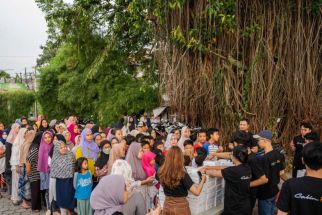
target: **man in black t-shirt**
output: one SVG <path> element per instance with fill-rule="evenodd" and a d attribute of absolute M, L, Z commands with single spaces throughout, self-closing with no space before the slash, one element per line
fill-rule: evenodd
<path fill-rule="evenodd" d="M 293 178 L 285 182 L 282 187 L 278 200 L 277 204 L 278 210 L 278 215 L 287 215 L 288 213 L 291 215 L 314 215 L 314 214 L 318 215 L 322 214 L 322 144 L 318 142 L 308 143 L 308 144 L 304 146 L 302 154 L 303 154 L 303 160 L 305 164 L 306 168 L 306 176 L 299 178 Z"/>
<path fill-rule="evenodd" d="M 258 140 L 258 144 L 260 148 L 264 149 L 265 154 L 260 158 L 260 162 L 263 170 L 265 174 L 268 179 L 268 182 L 258 187 L 257 195 L 258 199 L 258 211 L 260 215 L 273 215 L 275 207 L 275 200 L 277 195 L 279 191 L 278 186 L 280 179 L 286 180 L 287 178 L 284 171 L 285 167 L 285 159 L 283 155 L 278 151 L 273 149 L 271 141 L 272 139 L 272 132 L 265 130 L 262 131 L 253 137 Z"/>
<path fill-rule="evenodd" d="M 252 174 L 250 185 L 251 189 L 250 190 L 250 203 L 251 209 L 252 211 L 254 207 L 256 202 L 257 187 L 264 184 L 268 182 L 268 180 L 264 173 L 255 153 L 250 150 L 250 143 L 249 143 L 253 137 L 248 133 L 244 131 L 236 131 L 234 135 L 233 143 L 233 147 L 240 145 L 249 146 L 247 147 L 248 151 L 248 155 L 247 164 L 250 166 L 251 170 L 251 176 Z M 231 159 L 231 153 L 227 152 L 223 152 L 225 153 L 217 153 L 213 154 L 218 157 L 216 158 Z"/>
<path fill-rule="evenodd" d="M 313 127 L 308 123 L 301 123 L 300 130 L 300 135 L 294 137 L 290 144 L 291 147 L 294 152 L 293 166 L 292 175 L 293 179 L 297 177 L 298 170 L 300 172 L 306 168 L 302 162 L 301 155 L 303 147 L 303 146 L 305 142 L 304 136 L 312 131 Z"/>
<path fill-rule="evenodd" d="M 249 131 L 250 124 L 248 119 L 244 118 L 240 120 L 239 125 L 239 131 L 234 132 L 232 136 L 229 144 L 231 149 L 234 147 L 233 144 L 235 140 L 240 133 L 241 132 L 245 132 L 250 136 L 250 140 L 248 141 L 247 145 L 244 146 L 249 147 L 253 151 L 251 152 L 257 153 L 258 151 L 258 146 L 257 141 L 253 138 L 253 134 Z"/>

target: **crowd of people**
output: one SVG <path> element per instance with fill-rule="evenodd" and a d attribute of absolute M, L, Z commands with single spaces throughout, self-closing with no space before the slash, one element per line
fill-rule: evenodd
<path fill-rule="evenodd" d="M 192 138 L 190 127 L 174 128 L 169 133 L 152 128 L 149 120 L 144 116 L 137 120 L 130 116 L 113 127 L 104 129 L 90 121 L 80 124 L 76 116 L 71 116 L 60 121 L 52 120 L 49 124 L 45 118 L 31 124 L 25 116 L 8 127 L 0 122 L 0 158 L 1 192 L 9 197 L 14 205 L 31 210 L 36 213 L 45 208 L 47 214 L 114 215 L 142 215 L 149 214 L 182 215 L 191 214 L 187 198 L 188 192 L 199 196 L 208 177 L 221 177 L 225 179 L 224 205 L 223 214 L 252 214 L 257 201 L 259 215 L 281 214 L 322 214 L 322 147 L 319 136 L 308 122 L 300 125 L 300 135 L 291 140 L 291 146 L 294 152 L 292 179 L 288 179 L 285 169 L 285 155 L 272 146 L 273 135 L 269 130 L 263 130 L 254 135 L 249 130 L 250 124 L 247 119 L 242 119 L 236 132 L 234 132 L 228 144 L 223 144 L 220 138 L 220 130 L 215 128 L 203 129 L 198 130 L 196 138 Z M 203 166 L 204 161 L 215 161 L 220 159 L 231 160 L 234 165 L 229 167 L 219 166 Z M 186 170 L 187 165 L 198 169 L 200 176 L 200 183 L 194 183 Z M 158 195 L 160 187 L 164 189 L 165 199 L 163 207 L 159 205 Z M 279 190 L 280 178 L 285 181 Z"/>

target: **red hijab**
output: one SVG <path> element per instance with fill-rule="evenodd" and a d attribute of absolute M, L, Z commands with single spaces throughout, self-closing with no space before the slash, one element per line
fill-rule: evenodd
<path fill-rule="evenodd" d="M 71 141 L 75 146 L 75 139 L 77 135 L 81 135 L 79 133 L 75 133 L 74 130 L 75 127 L 77 127 L 77 125 L 73 123 L 74 124 L 71 124 L 67 127 L 69 128 L 67 128 L 71 135 Z"/>

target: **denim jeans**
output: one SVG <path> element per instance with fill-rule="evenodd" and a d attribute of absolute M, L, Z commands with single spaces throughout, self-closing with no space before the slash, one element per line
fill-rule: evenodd
<path fill-rule="evenodd" d="M 268 199 L 262 200 L 258 200 L 258 209 L 259 215 L 274 215 L 275 204 L 276 196 L 273 197 Z"/>

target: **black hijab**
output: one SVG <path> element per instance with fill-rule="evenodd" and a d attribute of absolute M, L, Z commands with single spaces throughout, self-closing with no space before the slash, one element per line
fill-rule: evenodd
<path fill-rule="evenodd" d="M 97 125 L 95 125 L 91 128 L 92 134 L 99 133 L 99 126 Z"/>
<path fill-rule="evenodd" d="M 109 157 L 109 153 L 108 155 L 103 152 L 103 149 L 104 145 L 109 144 L 111 147 L 111 143 L 109 141 L 105 140 L 103 140 L 100 145 L 100 151 L 101 151 L 100 155 L 96 161 L 95 163 L 95 167 L 97 167 L 101 169 L 108 163 Z"/>
<path fill-rule="evenodd" d="M 48 120 L 45 119 L 41 120 L 40 126 L 38 130 L 43 132 L 50 129 L 48 123 L 47 121 L 47 127 L 43 127 L 42 123 L 44 122 L 42 121 L 46 121 Z"/>
<path fill-rule="evenodd" d="M 43 132 L 42 131 L 38 131 L 36 134 L 34 139 L 31 145 L 29 150 L 31 150 L 33 148 L 37 148 L 39 149 L 40 144 Z"/>

